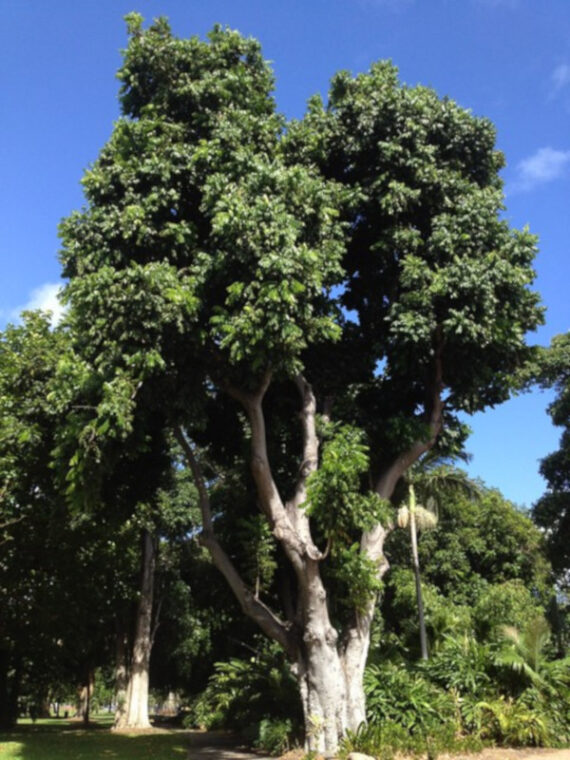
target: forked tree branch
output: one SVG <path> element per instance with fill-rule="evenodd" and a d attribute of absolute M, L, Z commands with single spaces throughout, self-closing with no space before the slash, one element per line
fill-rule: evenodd
<path fill-rule="evenodd" d="M 181 447 L 192 473 L 198 493 L 199 504 L 203 523 L 203 531 L 200 537 L 200 543 L 207 548 L 214 563 L 226 579 L 246 615 L 253 619 L 267 635 L 277 641 L 290 656 L 294 657 L 296 649 L 296 642 L 291 626 L 283 621 L 276 615 L 248 589 L 231 560 L 218 541 L 214 533 L 212 512 L 208 490 L 201 466 L 191 444 L 181 429 L 175 429 L 175 436 Z"/>

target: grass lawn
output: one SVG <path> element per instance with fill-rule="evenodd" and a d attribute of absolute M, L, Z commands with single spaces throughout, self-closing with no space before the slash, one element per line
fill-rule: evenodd
<path fill-rule="evenodd" d="M 185 732 L 173 730 L 154 733 L 128 734 L 115 734 L 110 732 L 105 724 L 95 724 L 86 729 L 78 722 L 53 719 L 40 721 L 33 725 L 28 721 L 24 721 L 11 731 L 0 733 L 0 760 L 186 760 L 188 753 L 188 738 Z"/>

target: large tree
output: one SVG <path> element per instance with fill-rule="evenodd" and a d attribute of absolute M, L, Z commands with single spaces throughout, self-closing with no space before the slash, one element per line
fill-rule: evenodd
<path fill-rule="evenodd" d="M 365 720 L 362 679 L 378 592 L 388 564 L 382 547 L 392 525 L 394 488 L 411 464 L 436 444 L 445 450 L 461 432 L 454 413 L 479 410 L 508 398 L 511 372 L 526 358 L 524 334 L 541 320 L 536 296 L 530 289 L 535 242 L 529 233 L 514 231 L 501 218 L 501 156 L 495 151 L 493 126 L 427 89 L 402 87 L 391 64 L 379 64 L 355 78 L 343 73 L 334 79 L 327 107 L 314 99 L 306 118 L 286 131 L 271 98 L 273 78 L 256 42 L 216 27 L 207 41 L 175 39 L 164 19 L 143 30 L 140 16 L 128 16 L 130 38 L 120 73 L 123 116 L 83 182 L 88 205 L 62 223 L 62 258 L 78 351 L 95 371 L 89 382 L 99 389 L 99 403 L 85 416 L 71 476 L 77 490 L 123 448 L 141 445 L 157 423 L 174 431 L 196 483 L 202 514 L 202 539 L 247 614 L 286 651 L 295 669 L 304 706 L 307 747 L 333 753 L 342 734 Z M 273 587 L 247 583 L 235 542 L 222 542 L 217 535 L 218 516 L 237 506 L 261 513 L 277 546 Z"/>

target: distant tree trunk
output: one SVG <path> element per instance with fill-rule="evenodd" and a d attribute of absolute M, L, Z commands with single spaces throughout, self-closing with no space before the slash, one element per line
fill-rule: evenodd
<path fill-rule="evenodd" d="M 148 530 L 144 530 L 142 538 L 143 545 L 142 556 L 141 590 L 136 619 L 134 640 L 124 709 L 115 721 L 115 728 L 150 728 L 148 710 L 149 686 L 149 669 L 152 644 L 152 617 L 155 563 L 155 548 L 153 536 Z"/>
<path fill-rule="evenodd" d="M 121 619 L 117 619 L 116 645 L 115 656 L 115 688 L 116 708 L 114 726 L 119 727 L 123 724 L 126 718 L 127 697 L 129 665 L 128 660 L 128 638 L 127 627 L 122 615 Z"/>
<path fill-rule="evenodd" d="M 94 689 L 94 670 L 90 667 L 88 667 L 86 673 L 86 679 L 79 691 L 79 707 L 78 712 L 82 719 L 84 724 L 88 724 L 90 719 L 91 701 Z"/>
<path fill-rule="evenodd" d="M 50 709 L 50 702 L 48 694 L 43 694 L 38 701 L 38 718 L 49 718 L 51 714 Z"/>
<path fill-rule="evenodd" d="M 5 729 L 12 727 L 14 725 L 16 716 L 12 712 L 11 706 L 9 677 L 10 657 L 9 651 L 5 649 L 0 649 L 0 728 Z"/>

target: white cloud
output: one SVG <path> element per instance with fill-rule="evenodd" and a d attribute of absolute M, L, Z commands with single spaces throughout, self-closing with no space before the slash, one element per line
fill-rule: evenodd
<path fill-rule="evenodd" d="M 545 147 L 539 149 L 531 156 L 519 162 L 517 166 L 517 177 L 510 191 L 528 191 L 539 185 L 558 179 L 564 175 L 570 162 L 570 150 L 564 151 L 554 149 L 550 147 Z"/>
<path fill-rule="evenodd" d="M 34 310 L 38 309 L 51 312 L 51 322 L 54 327 L 61 319 L 65 309 L 58 299 L 58 295 L 61 289 L 61 284 L 53 283 L 45 283 L 32 291 L 28 300 L 24 305 L 15 309 L 11 313 L 12 319 L 19 319 L 21 312 L 27 310 Z"/>
<path fill-rule="evenodd" d="M 551 75 L 551 96 L 555 96 L 561 90 L 570 84 L 570 64 L 563 63 L 555 68 Z"/>

